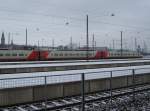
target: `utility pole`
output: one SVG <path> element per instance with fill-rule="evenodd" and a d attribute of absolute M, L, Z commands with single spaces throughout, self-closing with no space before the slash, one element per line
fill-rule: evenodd
<path fill-rule="evenodd" d="M 115 48 L 115 41 L 113 39 L 113 51 Z"/>
<path fill-rule="evenodd" d="M 94 40 L 95 42 L 94 38 L 94 34 L 93 33 L 93 38 L 92 42 L 93 52 L 95 50 L 94 45 Z"/>
<path fill-rule="evenodd" d="M 8 34 L 8 45 L 10 45 L 10 31 Z"/>
<path fill-rule="evenodd" d="M 72 40 L 72 36 L 70 39 L 70 45 L 71 51 L 73 47 Z"/>
<path fill-rule="evenodd" d="M 40 46 L 39 45 L 39 39 L 38 42 L 38 51 Z"/>
<path fill-rule="evenodd" d="M 27 45 L 27 27 L 26 29 L 26 47 Z"/>
<path fill-rule="evenodd" d="M 42 41 L 42 49 L 44 46 L 44 39 L 43 37 L 41 43 Z"/>
<path fill-rule="evenodd" d="M 54 45 L 54 39 L 52 39 L 52 49 L 54 49 L 55 45 L 54 47 L 55 43 Z"/>
<path fill-rule="evenodd" d="M 95 40 L 95 51 L 97 46 L 96 47 L 97 44 Z"/>
<path fill-rule="evenodd" d="M 38 42 L 38 59 L 39 61 L 41 56 L 40 53 L 40 48 L 39 39 Z"/>
<path fill-rule="evenodd" d="M 89 50 L 89 38 L 88 25 L 88 15 L 86 15 L 86 42 L 87 48 L 86 46 L 87 52 L 86 57 L 87 55 L 87 62 L 89 58 L 88 56 L 89 56 L 88 52 Z"/>
<path fill-rule="evenodd" d="M 79 50 L 80 48 L 80 41 L 79 43 Z"/>
<path fill-rule="evenodd" d="M 137 39 L 135 37 L 135 51 L 137 51 Z"/>
<path fill-rule="evenodd" d="M 123 54 L 123 46 L 122 45 L 123 45 L 122 41 L 123 43 L 122 38 L 122 30 L 121 32 L 121 58 Z"/>

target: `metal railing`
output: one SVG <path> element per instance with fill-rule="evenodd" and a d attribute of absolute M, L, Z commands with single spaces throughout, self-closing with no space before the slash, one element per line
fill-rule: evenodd
<path fill-rule="evenodd" d="M 129 75 L 132 79 L 130 86 L 132 87 L 133 93 L 133 103 L 135 99 L 135 93 L 134 93 L 137 82 L 136 84 L 136 76 L 138 76 L 141 72 L 139 71 L 142 71 L 144 73 L 150 73 L 150 68 L 139 68 L 137 69 L 126 69 L 118 70 L 104 71 L 100 71 L 80 73 L 64 74 L 40 76 L 28 77 L 24 77 L 6 78 L 0 79 L 0 90 L 7 89 L 23 87 L 31 87 L 40 86 L 44 87 L 44 93 L 43 102 L 44 100 L 46 104 L 49 98 L 47 94 L 48 86 L 50 85 L 66 83 L 80 82 L 81 83 L 80 86 L 81 89 L 80 90 L 81 92 L 80 93 L 82 98 L 82 102 L 81 107 L 82 105 L 82 111 L 86 110 L 85 109 L 85 93 L 86 93 L 85 88 L 86 84 L 85 86 L 86 81 L 96 80 L 98 79 L 102 79 L 106 78 L 109 79 L 109 86 L 108 90 L 110 93 L 110 101 L 112 105 L 112 100 L 113 94 L 112 92 L 114 87 L 113 86 L 113 77 L 127 77 L 126 81 L 126 85 L 128 88 L 129 82 L 129 77 L 128 79 Z M 45 111 L 46 109 L 48 107 L 45 107 Z M 144 80 L 143 83 L 145 82 Z M 111 105 L 110 106 L 111 108 Z"/>

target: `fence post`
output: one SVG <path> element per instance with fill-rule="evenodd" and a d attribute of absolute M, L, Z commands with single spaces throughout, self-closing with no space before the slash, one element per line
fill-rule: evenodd
<path fill-rule="evenodd" d="M 135 69 L 132 69 L 132 84 L 133 96 L 133 105 L 135 101 Z"/>
<path fill-rule="evenodd" d="M 112 71 L 110 71 L 110 104 L 111 106 L 108 107 L 111 108 L 112 107 Z"/>
<path fill-rule="evenodd" d="M 44 102 L 45 100 L 45 111 L 47 111 L 47 78 L 48 77 L 44 76 L 44 97 L 45 95 L 44 100 L 45 98 Z"/>
<path fill-rule="evenodd" d="M 81 83 L 81 89 L 82 101 L 82 111 L 85 111 L 85 87 L 84 83 L 85 81 L 85 77 L 83 76 L 85 76 L 83 72 L 81 75 L 82 80 Z"/>
<path fill-rule="evenodd" d="M 129 77 L 131 77 L 127 75 L 126 78 L 126 87 L 130 86 L 129 85 Z"/>

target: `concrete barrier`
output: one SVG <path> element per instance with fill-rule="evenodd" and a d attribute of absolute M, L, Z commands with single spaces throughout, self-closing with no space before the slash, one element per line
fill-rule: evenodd
<path fill-rule="evenodd" d="M 31 87 L 27 87 L 29 88 L 18 88 L 8 89 L 0 90 L 0 106 L 7 105 L 17 104 L 20 103 L 29 102 L 33 101 L 33 88 Z"/>
<path fill-rule="evenodd" d="M 102 80 L 98 79 L 96 80 L 91 80 L 89 81 L 90 85 L 90 92 L 94 92 L 102 90 L 108 90 L 110 87 L 110 80 L 108 79 L 100 79 Z"/>
<path fill-rule="evenodd" d="M 52 85 L 42 86 L 37 86 L 32 88 L 33 90 L 33 101 L 44 100 L 45 98 L 49 99 L 60 98 L 58 97 L 63 97 L 63 92 L 64 88 L 63 90 L 63 84 L 56 84 Z"/>

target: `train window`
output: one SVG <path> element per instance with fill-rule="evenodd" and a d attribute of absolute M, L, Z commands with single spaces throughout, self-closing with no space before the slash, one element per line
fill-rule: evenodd
<path fill-rule="evenodd" d="M 3 54 L 0 54 L 0 56 L 3 56 Z"/>
<path fill-rule="evenodd" d="M 24 54 L 19 54 L 19 56 L 24 56 Z"/>
<path fill-rule="evenodd" d="M 81 56 L 84 56 L 84 54 L 81 54 Z"/>
<path fill-rule="evenodd" d="M 56 54 L 55 52 L 55 56 L 58 56 L 57 52 Z"/>
<path fill-rule="evenodd" d="M 5 56 L 9 56 L 11 55 L 7 53 L 6 55 L 5 53 Z"/>
<path fill-rule="evenodd" d="M 67 52 L 65 55 L 66 56 L 68 56 Z"/>
<path fill-rule="evenodd" d="M 51 56 L 53 56 L 53 53 L 51 53 Z"/>
<path fill-rule="evenodd" d="M 72 56 L 72 53 L 70 53 L 70 56 Z"/>
<path fill-rule="evenodd" d="M 60 52 L 59 56 L 63 56 L 62 52 L 61 54 Z"/>
<path fill-rule="evenodd" d="M 79 56 L 79 53 L 75 54 L 78 56 Z"/>
<path fill-rule="evenodd" d="M 92 56 L 92 54 L 89 54 L 89 56 Z"/>
<path fill-rule="evenodd" d="M 27 56 L 27 54 L 24 55 Z"/>
<path fill-rule="evenodd" d="M 17 56 L 17 54 L 12 54 L 12 56 Z"/>

